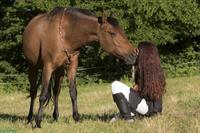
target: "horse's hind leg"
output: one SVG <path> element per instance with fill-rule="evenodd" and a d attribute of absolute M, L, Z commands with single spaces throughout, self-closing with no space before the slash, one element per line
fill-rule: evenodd
<path fill-rule="evenodd" d="M 60 67 L 56 69 L 55 72 L 55 78 L 54 76 L 55 85 L 53 89 L 55 90 L 53 90 L 54 98 L 54 109 L 53 116 L 54 120 L 55 120 L 57 121 L 59 116 L 58 107 L 58 99 L 60 92 L 61 88 L 61 84 L 63 80 L 64 76 L 64 68 L 62 67 Z"/>
<path fill-rule="evenodd" d="M 42 88 L 41 93 L 39 99 L 39 108 L 38 113 L 35 119 L 36 125 L 37 128 L 41 128 L 41 124 L 43 113 L 43 111 L 44 105 L 48 98 L 49 94 L 49 84 L 52 73 L 53 70 L 51 65 L 44 65 L 42 72 Z"/>
<path fill-rule="evenodd" d="M 37 68 L 36 68 L 32 66 L 30 66 L 29 69 L 28 77 L 30 84 L 30 97 L 31 99 L 29 113 L 27 118 L 28 122 L 28 123 L 32 121 L 33 111 L 34 103 L 37 93 L 37 91 L 38 87 L 36 83 L 37 81 L 38 72 Z"/>

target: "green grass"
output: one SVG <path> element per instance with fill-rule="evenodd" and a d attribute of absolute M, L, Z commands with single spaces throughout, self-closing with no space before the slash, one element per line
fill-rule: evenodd
<path fill-rule="evenodd" d="M 4 92 L 0 92 L 0 130 L 16 130 L 17 133 L 27 133 L 31 132 L 42 133 L 63 133 L 129 133 L 127 132 L 136 133 L 200 133 L 200 76 L 193 77 L 189 77 L 169 79 L 167 81 L 167 91 L 164 97 L 163 113 L 164 114 L 148 118 L 136 118 L 135 122 L 130 124 L 125 122 L 121 120 L 114 123 L 108 123 L 113 115 L 118 110 L 112 100 L 110 84 L 93 84 L 85 86 L 78 86 L 78 102 L 79 112 L 81 115 L 81 123 L 75 123 L 72 118 L 71 113 L 71 103 L 68 91 L 68 88 L 62 88 L 61 95 L 59 101 L 59 105 L 60 117 L 58 122 L 54 122 L 52 118 L 53 106 L 52 101 L 47 107 L 44 112 L 45 114 L 42 123 L 42 129 L 32 129 L 31 124 L 26 125 L 26 117 L 28 112 L 30 99 L 26 99 L 27 93 L 14 92 L 9 94 Z M 35 108 L 36 113 L 38 106 L 38 97 L 37 102 Z M 132 83 L 126 83 L 130 85 Z"/>

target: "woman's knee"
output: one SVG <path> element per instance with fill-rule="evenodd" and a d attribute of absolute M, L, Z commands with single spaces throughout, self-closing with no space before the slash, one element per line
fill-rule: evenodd
<path fill-rule="evenodd" d="M 142 100 L 138 105 L 136 109 L 137 112 L 143 115 L 145 115 L 148 111 L 149 109 L 147 104 L 145 100 L 143 98 Z"/>
<path fill-rule="evenodd" d="M 111 85 L 112 93 L 115 94 L 120 92 L 120 90 L 119 87 L 120 89 L 119 84 L 122 84 L 118 81 L 113 81 Z"/>

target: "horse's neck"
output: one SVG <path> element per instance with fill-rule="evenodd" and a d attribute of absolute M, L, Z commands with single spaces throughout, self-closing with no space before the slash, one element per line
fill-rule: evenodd
<path fill-rule="evenodd" d="M 72 45 L 72 49 L 77 49 L 81 47 L 82 46 L 94 41 L 98 41 L 98 37 L 97 34 L 99 25 L 98 22 L 97 18 L 93 17 L 83 18 L 85 17 L 81 18 L 79 18 L 81 19 L 75 22 L 71 22 L 70 26 L 67 34 L 68 36 L 68 40 L 71 44 Z"/>

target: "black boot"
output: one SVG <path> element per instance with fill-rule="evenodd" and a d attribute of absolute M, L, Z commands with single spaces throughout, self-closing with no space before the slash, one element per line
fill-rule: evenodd
<path fill-rule="evenodd" d="M 118 94 L 113 94 L 113 97 L 114 101 L 116 104 L 120 112 L 120 115 L 123 119 L 128 120 L 132 119 L 131 112 L 129 106 L 129 104 L 125 97 L 122 93 L 116 93 Z"/>

